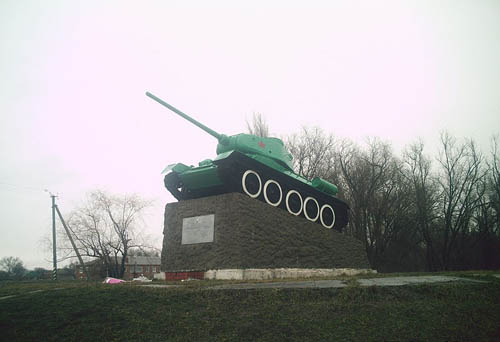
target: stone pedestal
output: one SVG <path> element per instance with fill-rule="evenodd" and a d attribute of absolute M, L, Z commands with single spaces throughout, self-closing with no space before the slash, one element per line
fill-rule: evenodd
<path fill-rule="evenodd" d="M 279 268 L 318 269 L 370 269 L 363 244 L 358 240 L 306 220 L 239 193 L 230 193 L 221 195 L 166 204 L 165 213 L 164 237 L 162 255 L 162 270 L 166 272 L 181 272 L 229 269 L 275 269 Z"/>

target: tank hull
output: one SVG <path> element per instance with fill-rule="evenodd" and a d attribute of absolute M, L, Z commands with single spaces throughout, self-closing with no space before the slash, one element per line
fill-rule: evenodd
<path fill-rule="evenodd" d="M 349 207 L 345 202 L 338 198 L 313 187 L 311 182 L 291 172 L 276 169 L 264 164 L 245 154 L 236 151 L 232 152 L 201 167 L 196 167 L 180 172 L 173 170 L 165 176 L 165 186 L 177 200 L 185 200 L 233 192 L 243 193 L 295 215 L 322 225 L 327 228 L 331 228 L 341 231 L 347 225 Z"/>

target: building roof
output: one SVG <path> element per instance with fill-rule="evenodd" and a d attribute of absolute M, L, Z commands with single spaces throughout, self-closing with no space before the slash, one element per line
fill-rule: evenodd
<path fill-rule="evenodd" d="M 126 265 L 160 265 L 161 263 L 161 258 L 159 257 L 136 256 L 128 256 L 126 261 Z"/>

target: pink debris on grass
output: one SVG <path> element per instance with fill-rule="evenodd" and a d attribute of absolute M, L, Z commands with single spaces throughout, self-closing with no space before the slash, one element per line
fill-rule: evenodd
<path fill-rule="evenodd" d="M 104 281 L 104 283 L 111 284 L 115 284 L 122 283 L 126 282 L 124 280 L 110 277 L 107 277 Z"/>

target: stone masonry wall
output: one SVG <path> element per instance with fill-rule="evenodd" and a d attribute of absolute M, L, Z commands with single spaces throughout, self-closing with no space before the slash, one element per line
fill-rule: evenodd
<path fill-rule="evenodd" d="M 164 237 L 162 255 L 162 270 L 169 272 L 196 270 L 247 268 L 345 268 L 366 269 L 370 268 L 363 244 L 358 240 L 306 220 L 239 193 L 231 193 L 220 195 L 166 204 L 165 213 Z M 183 218 L 215 214 L 213 242 L 181 245 Z"/>

